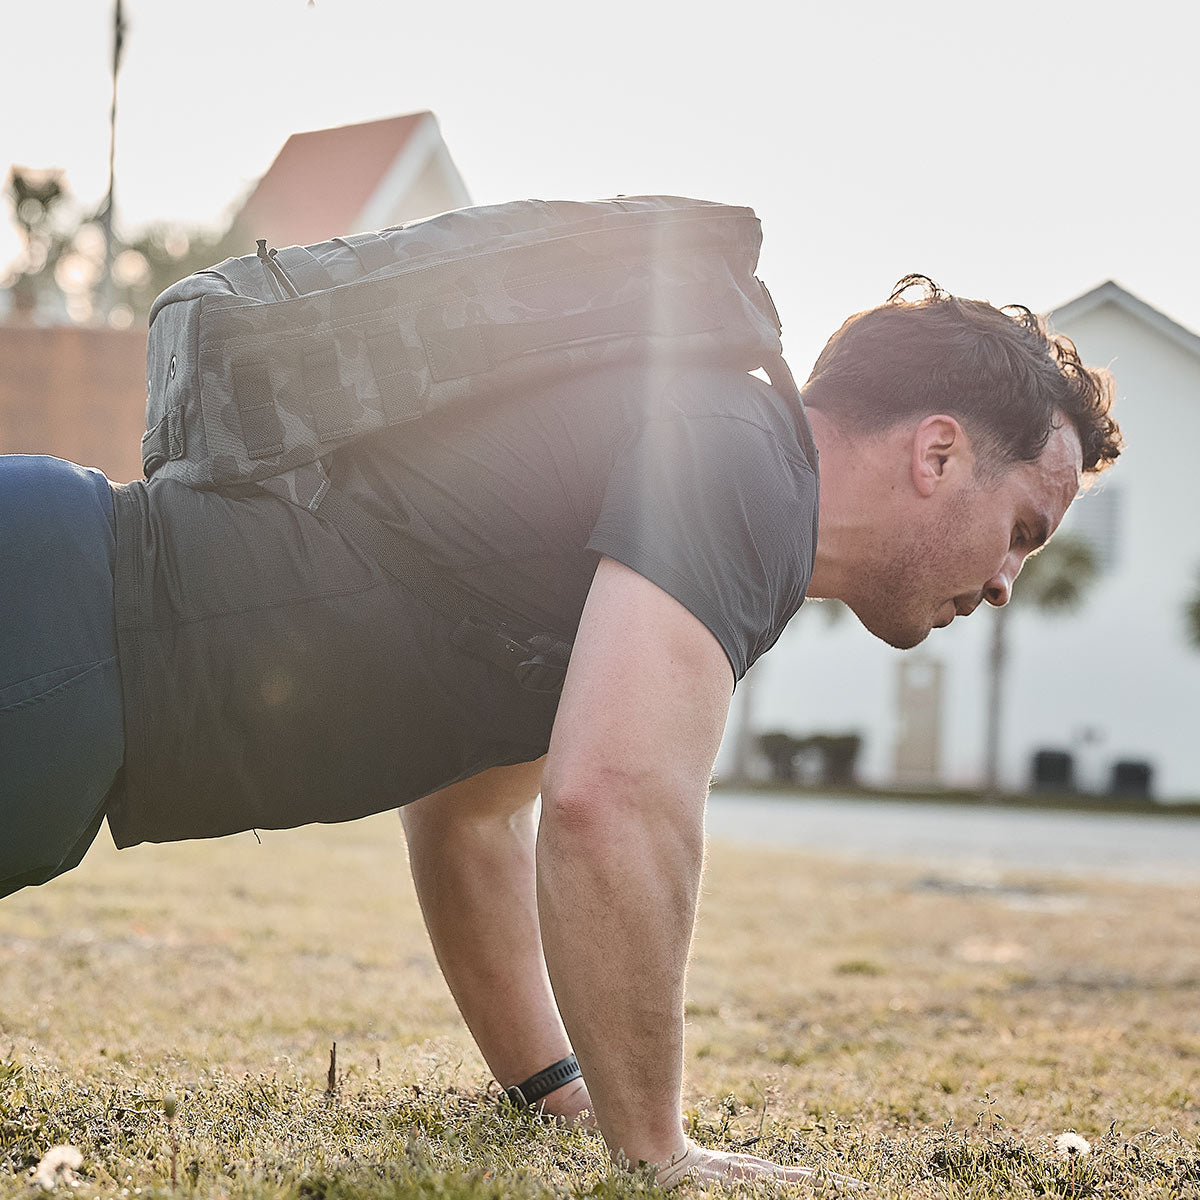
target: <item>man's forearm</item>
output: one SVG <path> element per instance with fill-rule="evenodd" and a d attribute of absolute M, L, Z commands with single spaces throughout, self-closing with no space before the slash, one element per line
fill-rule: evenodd
<path fill-rule="evenodd" d="M 543 809 L 537 849 L 539 914 L 545 958 L 563 1020 L 587 1080 L 597 1120 L 613 1154 L 665 1165 L 687 1149 L 679 1123 L 683 1049 L 683 992 L 703 859 L 703 812 L 707 786 L 729 705 L 729 661 L 713 633 L 675 598 L 622 563 L 601 559 L 582 614 L 543 770 Z"/>
<path fill-rule="evenodd" d="M 520 1082 L 568 1054 L 570 1048 L 551 993 L 541 949 L 535 893 L 533 804 L 540 777 L 539 763 L 520 768 L 500 768 L 418 801 L 402 810 L 413 877 L 435 952 L 458 1006 L 491 1069 L 503 1086 Z M 570 1120 L 591 1107 L 585 1086 L 578 1080 L 547 1095 L 544 1110 Z"/>
<path fill-rule="evenodd" d="M 686 799 L 618 783 L 608 795 L 546 791 L 538 847 L 538 889 L 543 945 L 559 1008 L 586 1076 L 598 1122 L 614 1155 L 622 1152 L 630 1163 L 666 1161 L 681 1148 L 680 1105 L 683 1053 L 683 993 L 703 858 L 703 795 Z"/>

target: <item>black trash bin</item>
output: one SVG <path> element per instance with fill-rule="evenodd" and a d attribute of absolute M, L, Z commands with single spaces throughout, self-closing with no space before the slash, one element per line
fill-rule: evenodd
<path fill-rule="evenodd" d="M 1153 768 L 1149 763 L 1143 760 L 1118 760 L 1112 765 L 1110 792 L 1116 796 L 1135 797 L 1148 799 L 1152 796 Z"/>
<path fill-rule="evenodd" d="M 1067 751 L 1048 749 L 1042 749 L 1035 752 L 1032 758 L 1032 788 L 1036 791 L 1053 791 L 1066 792 L 1075 790 L 1073 755 Z"/>

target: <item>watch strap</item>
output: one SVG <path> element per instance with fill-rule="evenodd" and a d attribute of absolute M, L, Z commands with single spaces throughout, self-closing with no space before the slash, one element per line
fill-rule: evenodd
<path fill-rule="evenodd" d="M 522 1108 L 532 1107 L 551 1092 L 582 1075 L 576 1057 L 573 1053 L 519 1083 L 503 1089 L 503 1093 L 511 1103 Z"/>

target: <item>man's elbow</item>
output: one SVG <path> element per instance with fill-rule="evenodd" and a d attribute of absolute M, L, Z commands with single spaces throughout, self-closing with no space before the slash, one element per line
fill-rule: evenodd
<path fill-rule="evenodd" d="M 586 768 L 548 764 L 542 790 L 542 821 L 565 836 L 609 836 L 634 829 L 648 821 L 690 824 L 699 816 L 701 824 L 706 788 L 684 778 L 667 763 L 638 767 L 617 763 L 593 764 Z"/>

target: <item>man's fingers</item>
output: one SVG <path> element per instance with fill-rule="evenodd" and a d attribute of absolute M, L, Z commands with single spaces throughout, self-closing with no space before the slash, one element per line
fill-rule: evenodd
<path fill-rule="evenodd" d="M 672 1188 L 687 1179 L 712 1182 L 754 1179 L 773 1179 L 786 1183 L 813 1181 L 819 1184 L 830 1183 L 841 1189 L 861 1190 L 869 1186 L 861 1181 L 831 1172 L 795 1165 L 784 1165 L 751 1155 L 710 1150 L 689 1141 L 685 1152 L 657 1170 L 657 1181 L 663 1188 Z"/>
<path fill-rule="evenodd" d="M 812 1178 L 816 1172 L 812 1169 L 794 1165 L 777 1164 L 750 1156 L 731 1156 L 727 1171 L 727 1177 L 731 1179 L 749 1179 L 767 1176 L 787 1182 L 796 1182 Z"/>
<path fill-rule="evenodd" d="M 729 1157 L 733 1160 L 733 1169 L 730 1173 L 731 1178 L 752 1178 L 767 1175 L 789 1182 L 812 1180 L 819 1182 L 828 1181 L 853 1190 L 862 1190 L 868 1187 L 866 1183 L 857 1179 L 819 1168 L 810 1168 L 797 1165 L 777 1164 L 765 1159 L 740 1153 L 731 1153 Z"/>

